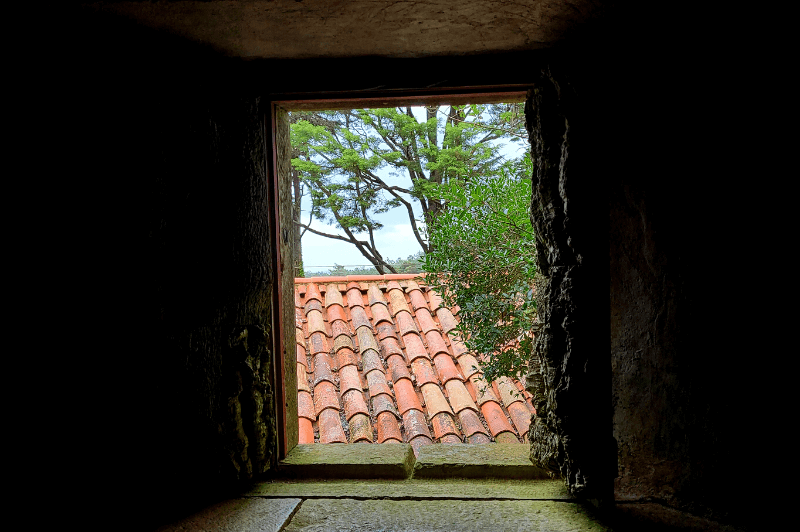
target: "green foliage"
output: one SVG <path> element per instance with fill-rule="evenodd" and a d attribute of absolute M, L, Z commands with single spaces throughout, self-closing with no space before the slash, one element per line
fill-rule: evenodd
<path fill-rule="evenodd" d="M 447 184 L 451 179 L 470 180 L 497 173 L 503 163 L 498 140 L 515 142 L 524 137 L 521 104 L 490 104 L 492 105 L 435 106 L 425 107 L 425 119 L 418 119 L 409 107 L 292 113 L 291 123 L 292 164 L 311 199 L 311 216 L 329 225 L 337 225 L 345 231 L 345 238 L 379 269 L 389 265 L 375 245 L 373 231 L 382 228 L 375 216 L 396 207 L 406 207 L 413 234 L 423 251 L 429 251 L 414 209 L 421 211 L 423 220 L 428 223 L 440 213 L 441 205 L 437 197 L 439 186 Z"/>
<path fill-rule="evenodd" d="M 530 221 L 531 175 L 533 168 L 527 154 L 521 162 L 504 164 L 495 175 L 464 180 L 453 180 L 439 187 L 439 193 L 447 208 L 427 228 L 432 250 L 425 258 L 426 282 L 441 294 L 446 304 L 460 306 L 460 324 L 458 330 L 469 349 L 485 356 L 484 373 L 489 382 L 502 375 L 515 377 L 526 368 L 532 345 L 531 329 L 537 312 L 532 282 L 536 271 L 533 228 Z"/>

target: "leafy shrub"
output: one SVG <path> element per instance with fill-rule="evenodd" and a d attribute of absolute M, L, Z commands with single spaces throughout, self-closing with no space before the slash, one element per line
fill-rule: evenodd
<path fill-rule="evenodd" d="M 460 307 L 458 331 L 469 349 L 483 356 L 484 375 L 489 382 L 500 376 L 515 377 L 526 368 L 532 346 L 531 331 L 536 312 L 533 282 L 536 270 L 533 228 L 530 219 L 531 185 L 531 157 L 527 154 L 521 161 L 504 165 L 496 176 L 454 180 L 438 188 L 446 209 L 426 227 L 431 250 L 426 256 L 423 267 L 426 283 L 441 294 L 446 305 Z"/>

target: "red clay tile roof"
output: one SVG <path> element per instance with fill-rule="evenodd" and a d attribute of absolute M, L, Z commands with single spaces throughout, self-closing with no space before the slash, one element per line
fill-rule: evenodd
<path fill-rule="evenodd" d="M 457 324 L 456 313 L 442 306 L 441 298 L 414 274 L 295 278 L 298 399 L 300 443 L 344 443 L 351 442 L 394 443 L 409 442 L 417 453 L 420 446 L 433 443 L 518 443 L 526 440 L 533 408 L 530 395 L 518 381 L 503 377 L 489 385 L 483 377 L 478 360 L 462 343 L 449 334 Z"/>

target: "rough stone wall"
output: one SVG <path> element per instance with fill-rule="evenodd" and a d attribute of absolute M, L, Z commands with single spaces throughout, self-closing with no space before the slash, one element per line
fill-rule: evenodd
<path fill-rule="evenodd" d="M 181 471 L 176 480 L 180 486 L 192 479 L 200 485 L 241 481 L 268 470 L 275 461 L 277 432 L 273 388 L 273 279 L 270 228 L 269 183 L 266 168 L 263 118 L 259 113 L 259 99 L 224 94 L 204 96 L 160 111 L 158 139 L 150 132 L 149 141 L 164 146 L 149 177 L 156 179 L 151 204 L 155 206 L 147 242 L 147 265 L 154 285 L 153 300 L 140 302 L 152 306 L 156 356 L 140 361 L 152 363 L 146 383 L 156 387 L 149 392 L 160 394 L 161 410 L 150 414 L 165 425 L 157 441 L 164 471 Z"/>
<path fill-rule="evenodd" d="M 120 528 L 145 529 L 187 503 L 198 504 L 273 467 L 277 453 L 276 399 L 274 395 L 273 254 L 270 236 L 274 223 L 265 139 L 267 109 L 257 92 L 235 83 L 198 49 L 172 38 L 144 33 L 140 28 L 87 19 L 73 28 L 81 38 L 69 56 L 81 59 L 71 66 L 56 140 L 68 148 L 63 173 L 79 191 L 69 208 L 87 221 L 70 251 L 86 268 L 68 281 L 77 293 L 68 300 L 86 302 L 75 331 L 90 331 L 74 388 L 88 399 L 70 412 L 87 422 L 88 428 L 70 432 L 87 436 L 81 446 L 88 457 L 70 460 L 98 473 L 119 487 L 99 511 L 126 517 Z"/>
<path fill-rule="evenodd" d="M 531 458 L 538 465 L 561 473 L 572 494 L 604 503 L 610 501 L 613 461 L 609 404 L 602 399 L 608 397 L 608 361 L 602 324 L 602 298 L 597 298 L 602 260 L 603 225 L 598 222 L 598 212 L 602 212 L 602 200 L 595 193 L 590 167 L 586 162 L 592 155 L 591 146 L 585 142 L 589 122 L 582 118 L 578 95 L 566 74 L 554 75 L 548 67 L 541 71 L 526 103 L 526 116 L 534 164 L 532 208 L 531 216 L 535 232 L 540 279 L 537 288 L 540 329 L 536 335 L 528 382 L 535 396 L 537 413 L 530 430 Z"/>
<path fill-rule="evenodd" d="M 631 67 L 616 78 L 626 89 L 625 97 L 617 95 L 611 102 L 617 121 L 608 136 L 625 139 L 626 169 L 609 182 L 611 355 L 612 367 L 613 434 L 618 444 L 618 476 L 614 486 L 617 499 L 650 499 L 698 514 L 746 526 L 754 520 L 755 510 L 743 485 L 760 459 L 746 458 L 753 436 L 752 423 L 768 403 L 756 398 L 763 389 L 758 372 L 743 370 L 742 361 L 751 354 L 767 352 L 747 344 L 755 338 L 739 317 L 747 305 L 739 298 L 746 267 L 738 258 L 749 240 L 741 238 L 739 203 L 730 201 L 731 187 L 722 183 L 742 170 L 731 167 L 739 158 L 716 156 L 728 142 L 727 110 L 718 109 L 689 90 L 676 95 L 658 83 L 664 72 L 685 72 L 686 79 L 704 79 L 705 65 L 671 63 L 661 58 L 649 69 Z M 682 154 L 694 159 L 690 166 Z M 663 57 L 674 57 L 671 49 Z M 686 127 L 699 122 L 703 127 Z"/>

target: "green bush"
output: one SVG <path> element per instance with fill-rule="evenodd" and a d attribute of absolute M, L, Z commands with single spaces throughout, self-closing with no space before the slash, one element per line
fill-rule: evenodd
<path fill-rule="evenodd" d="M 536 270 L 533 228 L 530 219 L 531 185 L 531 157 L 527 155 L 520 161 L 504 165 L 496 176 L 454 180 L 438 188 L 438 192 L 446 207 L 440 215 L 428 225 L 427 230 L 431 251 L 426 255 L 424 265 L 426 283 L 441 294 L 446 305 L 460 307 L 459 333 L 469 349 L 484 357 L 484 374 L 489 382 L 500 376 L 515 377 L 526 369 L 532 346 L 531 328 L 537 314 L 533 283 Z"/>

